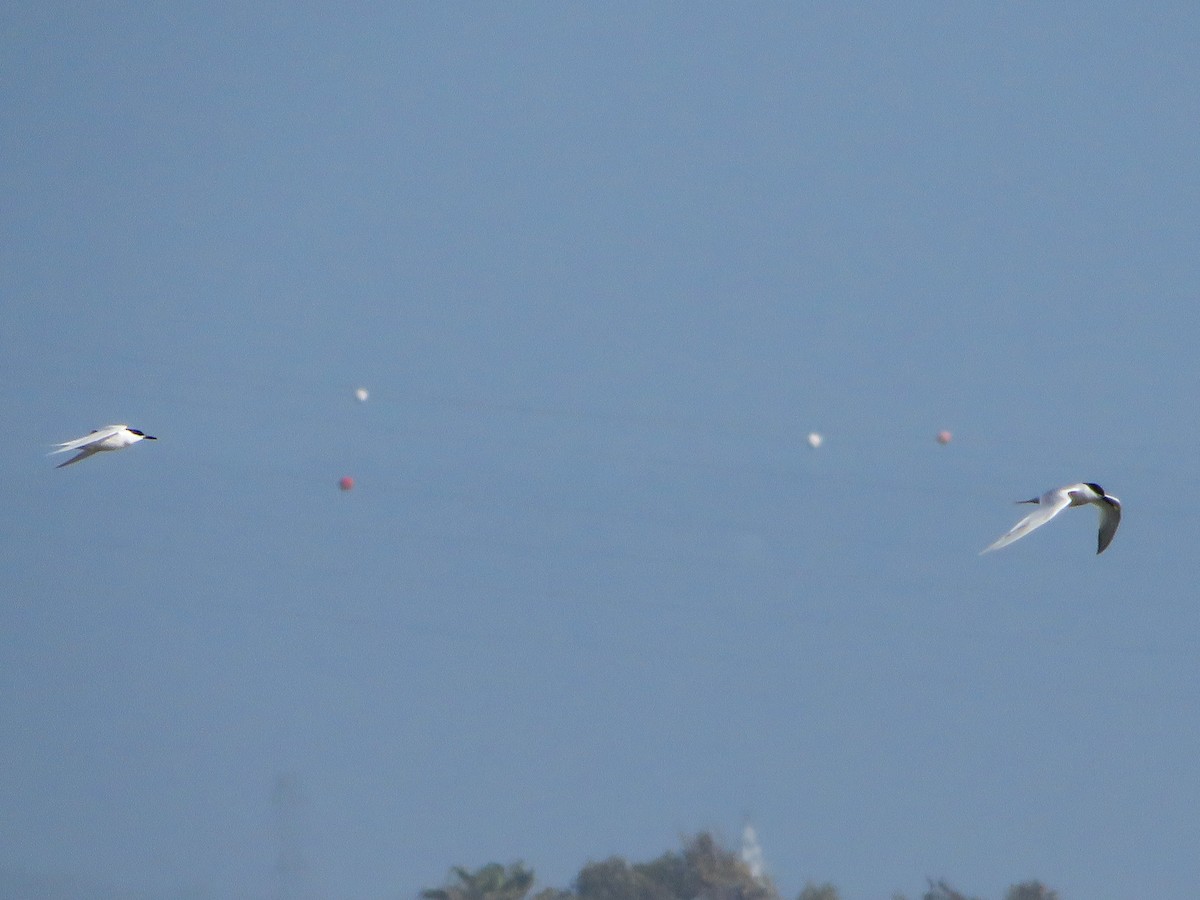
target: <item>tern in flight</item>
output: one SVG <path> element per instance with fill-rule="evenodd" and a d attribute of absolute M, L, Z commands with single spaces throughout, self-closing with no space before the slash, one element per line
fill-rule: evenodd
<path fill-rule="evenodd" d="M 1051 520 L 1066 508 L 1093 504 L 1099 509 L 1098 554 L 1103 552 L 1112 541 L 1121 518 L 1121 507 L 1119 499 L 1106 493 L 1100 485 L 1093 483 L 1077 483 L 1046 492 L 1039 497 L 1019 502 L 1039 505 L 1038 509 L 1017 523 L 1012 529 L 980 553 L 986 553 L 1003 547 L 1023 537 Z"/>
<path fill-rule="evenodd" d="M 56 445 L 56 449 L 50 455 L 76 450 L 80 451 L 75 456 L 55 468 L 61 468 L 80 461 L 102 451 L 112 451 L 124 449 L 142 440 L 156 440 L 156 438 L 141 431 L 122 424 L 114 424 L 91 431 L 88 435 Z"/>

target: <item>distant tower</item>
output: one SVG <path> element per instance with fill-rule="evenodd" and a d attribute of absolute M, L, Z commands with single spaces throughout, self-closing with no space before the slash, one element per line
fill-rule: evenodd
<path fill-rule="evenodd" d="M 271 792 L 271 798 L 278 840 L 278 855 L 275 868 L 278 881 L 276 896 L 279 900 L 304 900 L 308 895 L 308 863 L 304 853 L 306 810 L 307 802 L 298 776 L 291 774 L 283 774 L 277 777 Z"/>
<path fill-rule="evenodd" d="M 765 882 L 765 865 L 764 854 L 755 829 L 750 823 L 746 823 L 743 829 L 741 855 L 742 860 L 753 879 L 761 884 Z"/>

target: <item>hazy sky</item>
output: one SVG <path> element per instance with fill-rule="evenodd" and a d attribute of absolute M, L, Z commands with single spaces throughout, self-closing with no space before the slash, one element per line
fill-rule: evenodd
<path fill-rule="evenodd" d="M 13 434 L 0 445 L 0 810 L 0 893 L 8 897 L 409 898 L 456 866 L 523 859 L 546 885 L 565 886 L 588 858 L 651 859 L 701 828 L 734 840 L 751 821 L 785 898 L 810 879 L 835 882 L 848 900 L 918 895 L 931 875 L 993 900 L 1014 882 L 1037 877 L 1071 900 L 1193 896 L 1200 881 L 1200 662 L 1193 502 L 1200 379 L 1200 8 L 1193 4 L 438 3 L 10 4 L 0 16 L 0 401 Z M 1096 515 L 1082 509 L 995 555 L 976 555 L 1023 513 L 1011 502 L 1075 480 L 1096 481 L 1123 500 L 1126 518 L 1110 550 L 1095 556 Z M 58 471 L 48 447 L 108 422 L 128 422 L 160 439 Z"/>

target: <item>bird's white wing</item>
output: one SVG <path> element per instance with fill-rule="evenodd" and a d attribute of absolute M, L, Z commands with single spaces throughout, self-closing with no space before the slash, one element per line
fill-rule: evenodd
<path fill-rule="evenodd" d="M 97 449 L 91 446 L 87 446 L 80 450 L 77 454 L 66 461 L 55 467 L 60 468 L 68 466 L 90 457 L 98 453 Z"/>
<path fill-rule="evenodd" d="M 93 431 L 85 436 L 55 445 L 56 449 L 52 450 L 50 455 L 83 448 L 104 440 L 120 432 L 124 426 L 116 425 L 110 425 Z"/>
<path fill-rule="evenodd" d="M 1121 507 L 1118 498 L 1106 496 L 1103 502 L 1097 504 L 1100 512 L 1100 521 L 1097 554 L 1102 553 L 1109 545 L 1114 537 L 1121 518 Z"/>
<path fill-rule="evenodd" d="M 1070 498 L 1065 490 L 1047 492 L 1039 498 L 1037 509 L 1020 521 L 1007 533 L 983 550 L 980 554 L 999 549 L 1025 536 L 1049 521 L 1070 504 Z"/>

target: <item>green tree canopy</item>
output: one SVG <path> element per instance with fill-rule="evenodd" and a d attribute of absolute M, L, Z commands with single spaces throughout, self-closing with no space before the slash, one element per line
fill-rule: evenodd
<path fill-rule="evenodd" d="M 958 891 L 949 885 L 945 879 L 939 879 L 936 883 L 931 879 L 929 879 L 929 889 L 923 896 L 923 900 L 979 900 L 979 898 L 972 898 Z"/>
<path fill-rule="evenodd" d="M 1006 895 L 1006 900 L 1058 900 L 1057 892 L 1046 887 L 1036 880 L 1018 884 L 1010 887 Z"/>
<path fill-rule="evenodd" d="M 474 871 L 461 867 L 451 868 L 451 876 L 444 887 L 423 890 L 420 895 L 427 900 L 523 900 L 535 881 L 534 872 L 518 862 L 507 867 L 494 861 Z"/>
<path fill-rule="evenodd" d="M 530 900 L 781 900 L 776 887 L 768 878 L 755 877 L 739 854 L 722 846 L 709 832 L 702 832 L 683 841 L 681 850 L 667 852 L 647 862 L 632 864 L 617 856 L 585 864 L 569 889 L 547 887 L 534 894 Z M 494 861 L 475 870 L 459 867 L 451 868 L 445 885 L 421 891 L 421 900 L 525 900 L 535 882 L 534 872 L 518 862 L 505 866 Z M 1057 893 L 1037 881 L 1027 881 L 1009 887 L 1004 900 L 1059 900 Z M 944 879 L 928 879 L 928 890 L 921 895 L 921 900 L 980 900 L 956 890 Z M 839 900 L 838 890 L 832 883 L 809 883 L 805 885 L 796 900 Z M 904 900 L 903 895 L 895 894 L 892 900 Z"/>
<path fill-rule="evenodd" d="M 831 883 L 827 883 L 819 885 L 810 882 L 805 885 L 798 897 L 798 900 L 840 900 L 839 893 L 836 887 Z"/>
<path fill-rule="evenodd" d="M 580 872 L 575 883 L 575 892 L 579 900 L 779 900 L 779 894 L 767 879 L 755 879 L 739 855 L 720 846 L 710 833 L 702 833 L 685 841 L 682 852 L 669 852 L 649 862 L 632 865 L 618 857 L 587 864 Z"/>

